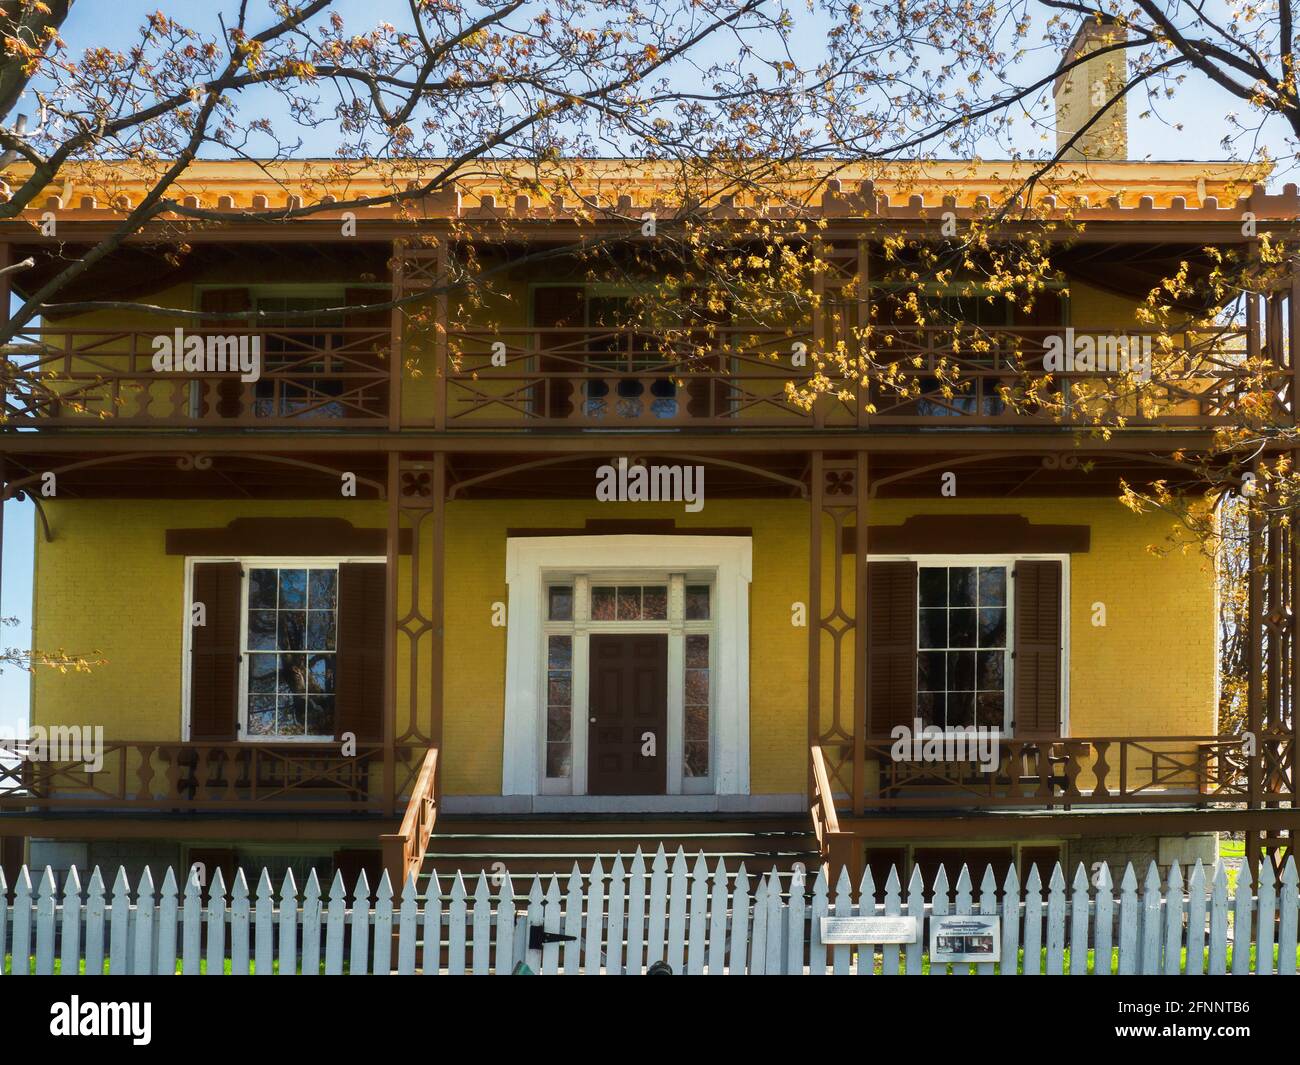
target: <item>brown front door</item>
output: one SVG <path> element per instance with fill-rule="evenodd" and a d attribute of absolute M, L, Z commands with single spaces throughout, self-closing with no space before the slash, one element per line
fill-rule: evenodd
<path fill-rule="evenodd" d="M 588 770 L 588 794 L 658 795 L 666 793 L 667 691 L 667 635 L 591 635 L 590 640 Z M 654 748 L 648 747 L 652 735 Z"/>

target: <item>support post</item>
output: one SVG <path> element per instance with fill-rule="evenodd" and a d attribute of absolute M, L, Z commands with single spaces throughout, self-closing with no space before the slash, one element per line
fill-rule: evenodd
<path fill-rule="evenodd" d="M 384 767 L 386 787 L 386 805 L 391 816 L 398 813 L 395 745 L 397 732 L 396 713 L 397 683 L 397 623 L 398 568 L 400 561 L 400 453 L 391 450 L 387 457 L 387 515 L 386 558 L 384 674 Z"/>
<path fill-rule="evenodd" d="M 821 451 L 811 453 L 809 507 L 810 518 L 809 533 L 809 589 L 805 620 L 808 632 L 808 749 L 818 744 L 821 736 L 820 707 L 821 700 L 820 633 L 821 604 L 824 470 L 824 456 Z M 810 803 L 816 793 L 811 761 L 808 767 L 808 796 Z"/>
<path fill-rule="evenodd" d="M 405 352 L 405 307 L 399 305 L 392 308 L 390 320 L 388 419 L 389 431 L 398 431 L 402 423 L 402 379 L 404 374 Z M 391 298 L 398 301 L 405 293 L 406 245 L 403 240 L 394 240 L 392 247 L 391 274 Z M 394 498 L 390 495 L 390 505 Z"/>
<path fill-rule="evenodd" d="M 851 810 L 856 817 L 865 813 L 865 743 L 868 724 L 867 709 L 871 680 L 868 647 L 868 532 L 869 468 L 867 451 L 858 451 L 855 475 L 856 499 L 855 554 L 854 645 L 854 704 L 851 718 L 853 731 L 853 760 Z"/>

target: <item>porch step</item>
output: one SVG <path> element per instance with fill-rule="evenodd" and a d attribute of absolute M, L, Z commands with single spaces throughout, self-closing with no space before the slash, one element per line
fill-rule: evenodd
<path fill-rule="evenodd" d="M 800 867 L 811 877 L 819 864 L 814 834 L 808 821 L 787 816 L 617 817 L 484 817 L 440 816 L 421 869 L 422 887 L 435 872 L 445 894 L 457 872 L 468 880 L 484 872 L 490 875 L 508 871 L 514 892 L 526 894 L 535 875 L 567 880 L 575 865 L 585 879 L 598 856 L 606 873 L 616 853 L 624 856 L 625 865 L 639 847 L 649 863 L 661 846 L 671 860 L 680 847 L 692 866 L 701 853 L 711 871 L 721 857 L 732 876 L 743 863 L 750 877 L 776 869 L 785 881 Z"/>

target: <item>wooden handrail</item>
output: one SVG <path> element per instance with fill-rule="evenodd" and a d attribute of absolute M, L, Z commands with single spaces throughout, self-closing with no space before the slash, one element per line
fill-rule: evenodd
<path fill-rule="evenodd" d="M 400 898 L 408 877 L 420 867 L 436 820 L 439 788 L 437 779 L 438 753 L 437 747 L 429 747 L 417 775 L 403 819 L 397 832 L 380 836 L 384 866 L 388 873 L 395 898 Z"/>

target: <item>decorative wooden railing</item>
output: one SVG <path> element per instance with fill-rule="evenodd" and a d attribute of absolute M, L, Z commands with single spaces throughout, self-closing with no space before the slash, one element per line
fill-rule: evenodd
<path fill-rule="evenodd" d="M 824 752 L 820 746 L 812 746 L 811 751 L 811 778 L 812 792 L 810 812 L 820 855 L 827 870 L 851 865 L 854 842 L 853 833 L 841 832 L 834 794 Z"/>
<path fill-rule="evenodd" d="M 807 329 L 715 327 L 710 333 L 666 341 L 662 335 L 635 329 L 550 328 L 525 330 L 452 329 L 444 414 L 447 428 L 796 427 L 861 427 L 867 425 L 1009 425 L 1038 422 L 1072 422 L 1206 427 L 1229 422 L 1233 405 L 1247 389 L 1274 391 L 1280 411 L 1289 402 L 1290 370 L 1269 370 L 1267 361 L 1248 363 L 1246 329 L 1168 332 L 1151 329 L 1079 330 L 1070 335 L 1076 344 L 1091 340 L 1103 361 L 1102 369 L 1073 368 L 1049 373 L 1043 365 L 1050 338 L 1068 340 L 1063 327 L 968 328 L 956 334 L 951 326 L 881 326 L 866 340 L 876 363 L 898 363 L 903 377 L 893 386 L 881 385 L 882 373 L 867 382 L 848 381 L 806 411 L 788 401 L 786 383 L 806 384 L 817 371 L 815 339 Z M 1150 380 L 1124 370 L 1131 359 L 1150 351 Z M 797 363 L 793 355 L 802 346 L 807 358 Z"/>
<path fill-rule="evenodd" d="M 396 834 L 383 834 L 380 838 L 384 866 L 399 896 L 410 874 L 417 872 L 422 861 L 436 821 L 440 786 L 438 775 L 438 748 L 430 747 L 426 753 L 417 775 L 403 819 Z"/>
<path fill-rule="evenodd" d="M 1153 329 L 1077 330 L 1073 339 L 1099 341 L 1101 354 L 1152 349 L 1152 377 L 1140 382 L 1123 373 L 1078 368 L 1047 374 L 1042 359 L 1052 337 L 1065 339 L 1063 327 L 968 328 L 955 335 L 951 326 L 875 326 L 868 343 L 875 362 L 898 364 L 907 391 L 882 383 L 884 373 L 844 382 L 806 409 L 790 401 L 787 384 L 804 385 L 818 371 L 817 341 L 809 327 L 767 328 L 728 325 L 671 335 L 633 328 L 448 328 L 444 343 L 408 334 L 397 345 L 387 331 L 367 328 L 206 329 L 185 334 L 230 343 L 258 338 L 262 359 L 260 379 L 244 382 L 231 372 L 156 371 L 153 341 L 169 332 L 48 328 L 22 335 L 8 348 L 3 403 L 6 427 L 132 427 L 377 429 L 395 425 L 452 430 L 521 429 L 701 428 L 728 429 L 1009 426 L 1064 423 L 1210 427 L 1232 422 L 1233 409 L 1247 392 L 1271 393 L 1278 418 L 1289 418 L 1292 371 L 1264 350 L 1252 352 L 1246 329 L 1161 333 Z M 392 353 L 400 347 L 403 365 L 420 365 L 420 373 L 392 379 Z"/>
<path fill-rule="evenodd" d="M 267 328 L 219 327 L 181 330 L 184 338 L 200 338 L 204 344 L 204 371 L 155 368 L 156 341 L 176 345 L 176 332 L 162 324 L 151 330 L 104 330 L 47 328 L 19 335 L 8 347 L 9 372 L 0 376 L 6 383 L 3 408 L 10 426 L 141 427 L 193 427 L 228 428 L 300 426 L 373 428 L 387 424 L 390 398 L 389 330 L 357 327 Z M 229 369 L 231 352 L 253 352 L 255 341 L 260 360 L 257 380 L 241 380 L 240 371 Z"/>
<path fill-rule="evenodd" d="M 93 762 L 69 758 L 50 759 L 41 747 L 23 741 L 6 744 L 0 752 L 0 805 L 7 809 L 149 810 L 154 811 L 334 811 L 384 814 L 390 812 L 381 779 L 385 762 L 383 744 L 359 744 L 354 754 L 345 754 L 339 743 L 252 742 L 230 743 L 125 741 L 105 742 Z M 406 796 L 415 781 L 422 747 L 398 746 L 394 758 L 394 795 Z M 89 752 L 68 752 L 88 757 Z"/>
<path fill-rule="evenodd" d="M 865 792 L 860 803 L 867 811 L 888 810 L 1031 808 L 1068 810 L 1074 807 L 1123 806 L 1155 806 L 1266 805 L 1294 802 L 1295 736 L 1287 731 L 1261 735 L 1256 742 L 1261 768 L 1259 787 L 1253 792 L 1249 781 L 1250 741 L 1240 736 L 1157 736 L 1043 739 L 997 738 L 995 766 L 987 770 L 976 760 L 914 761 L 895 759 L 889 741 L 865 743 Z M 813 749 L 813 766 L 822 765 L 826 783 L 817 787 L 849 799 L 853 754 L 851 744 L 837 744 Z"/>

